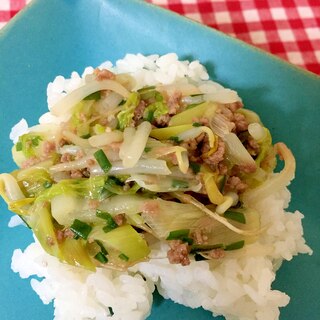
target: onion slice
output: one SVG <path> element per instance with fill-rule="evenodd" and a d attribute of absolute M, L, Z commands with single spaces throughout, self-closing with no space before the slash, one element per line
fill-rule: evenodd
<path fill-rule="evenodd" d="M 274 145 L 275 152 L 284 160 L 285 164 L 283 170 L 279 173 L 275 174 L 261 185 L 256 188 L 246 191 L 243 195 L 243 200 L 245 204 L 249 207 L 253 204 L 275 193 L 289 185 L 294 178 L 296 165 L 295 159 L 292 153 L 288 147 L 283 143 L 278 143 Z"/>
<path fill-rule="evenodd" d="M 61 116 L 67 113 L 70 109 L 89 95 L 95 92 L 103 90 L 110 90 L 115 92 L 126 98 L 129 96 L 129 91 L 123 86 L 118 82 L 113 80 L 109 80 L 97 81 L 95 80 L 80 87 L 64 97 L 53 106 L 52 105 L 51 111 L 52 115 Z"/>

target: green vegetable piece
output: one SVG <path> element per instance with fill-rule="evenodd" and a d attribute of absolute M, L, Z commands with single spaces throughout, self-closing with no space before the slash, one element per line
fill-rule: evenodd
<path fill-rule="evenodd" d="M 140 101 L 140 97 L 138 92 L 132 92 L 129 96 L 125 103 L 123 105 L 123 110 L 118 113 L 117 117 L 118 121 L 119 129 L 124 130 L 124 128 L 128 127 L 130 124 L 134 115 L 134 111 L 135 109 L 138 105 Z"/>
<path fill-rule="evenodd" d="M 34 136 L 36 137 L 32 137 L 31 140 L 32 145 L 35 147 L 39 145 L 39 141 L 40 141 L 43 139 L 39 136 Z"/>
<path fill-rule="evenodd" d="M 152 129 L 150 136 L 159 140 L 166 140 L 170 138 L 171 137 L 176 136 L 183 132 L 193 128 L 191 123 L 186 125 L 181 125 L 172 127 L 158 128 Z"/>
<path fill-rule="evenodd" d="M 21 143 L 20 141 L 16 143 L 16 151 L 22 151 L 22 141 Z"/>
<path fill-rule="evenodd" d="M 88 240 L 87 239 L 89 235 L 92 230 L 92 227 L 86 223 L 83 222 L 77 219 L 75 219 L 73 223 L 70 227 L 70 230 L 75 233 L 76 238 L 77 237 L 80 237 L 86 240 Z"/>
<path fill-rule="evenodd" d="M 93 257 L 101 263 L 104 264 L 108 262 L 108 258 L 101 252 L 98 253 Z"/>
<path fill-rule="evenodd" d="M 63 254 L 56 236 L 56 231 L 54 226 L 52 217 L 50 212 L 50 208 L 49 204 L 45 202 L 41 202 L 34 205 L 29 211 L 28 224 L 32 229 L 34 233 L 41 245 L 44 250 L 51 255 L 57 257 L 61 260 L 63 258 Z"/>
<path fill-rule="evenodd" d="M 101 241 L 97 240 L 94 241 L 98 244 L 99 248 L 100 246 L 101 251 L 104 255 L 108 255 L 108 252 L 103 245 Z"/>
<path fill-rule="evenodd" d="M 91 134 L 89 133 L 85 134 L 80 137 L 83 139 L 89 139 L 91 136 Z"/>
<path fill-rule="evenodd" d="M 180 143 L 182 141 L 178 138 L 180 137 L 175 136 L 171 136 L 170 135 L 169 140 L 171 140 L 177 143 Z"/>
<path fill-rule="evenodd" d="M 207 244 L 205 245 L 192 245 L 191 248 L 191 253 L 197 252 L 208 251 L 215 249 L 222 248 L 224 247 L 223 244 L 217 244 L 209 245 L 211 244 Z"/>
<path fill-rule="evenodd" d="M 147 107 L 144 111 L 144 119 L 148 120 L 148 117 L 151 118 L 151 114 L 153 119 L 157 118 L 168 113 L 168 106 L 162 101 L 157 101 L 153 103 L 152 103 L 149 105 Z M 157 99 L 161 100 L 160 98 Z"/>
<path fill-rule="evenodd" d="M 102 149 L 100 149 L 94 153 L 94 156 L 100 166 L 105 173 L 109 172 L 112 167 L 112 166 L 109 160 Z"/>
<path fill-rule="evenodd" d="M 101 91 L 96 91 L 98 92 L 95 92 L 89 95 L 82 100 L 93 100 L 97 101 L 101 99 Z"/>
<path fill-rule="evenodd" d="M 43 187 L 47 189 L 51 187 L 52 185 L 52 183 L 48 181 L 46 181 L 43 183 Z"/>
<path fill-rule="evenodd" d="M 119 194 L 117 195 L 128 194 L 135 194 L 141 187 L 136 183 L 134 183 L 134 184 L 130 189 L 126 190 L 123 187 L 123 185 L 119 179 L 115 177 L 109 177 L 105 184 L 104 188 L 113 194 Z M 126 177 L 125 181 L 127 179 Z"/>
<path fill-rule="evenodd" d="M 172 117 L 169 123 L 169 126 L 177 126 L 181 125 L 190 124 L 192 123 L 194 118 L 199 118 L 203 117 L 208 109 L 215 110 L 216 106 L 216 104 L 207 102 L 204 102 L 190 109 L 190 108 L 177 114 Z"/>
<path fill-rule="evenodd" d="M 194 127 L 201 127 L 202 125 L 202 124 L 198 122 L 195 122 L 191 125 Z"/>
<path fill-rule="evenodd" d="M 101 227 L 97 227 L 93 230 L 92 237 L 96 240 L 100 240 L 109 252 L 110 260 L 113 252 L 118 252 L 115 254 L 123 253 L 129 258 L 129 262 L 139 261 L 146 258 L 150 252 L 148 245 L 138 232 L 129 224 L 124 225 L 120 226 L 107 233 L 104 232 Z"/>
<path fill-rule="evenodd" d="M 172 179 L 172 186 L 173 188 L 177 188 L 182 189 L 187 188 L 189 187 L 189 183 L 186 181 L 182 180 L 178 180 L 174 179 L 173 181 Z"/>
<path fill-rule="evenodd" d="M 152 149 L 152 147 L 145 147 L 144 150 L 145 153 L 147 153 L 151 151 Z"/>
<path fill-rule="evenodd" d="M 28 158 L 32 157 L 37 155 L 37 154 L 36 150 L 42 140 L 43 140 L 42 137 L 33 133 L 28 133 L 19 137 L 19 139 L 16 145 L 16 150 L 18 151 L 22 151 L 25 157 Z"/>
<path fill-rule="evenodd" d="M 143 100 L 145 100 L 153 98 L 156 96 L 156 90 L 150 90 L 148 91 L 147 91 L 140 93 L 140 98 Z"/>
<path fill-rule="evenodd" d="M 107 233 L 114 229 L 118 227 L 118 226 L 110 214 L 106 212 L 102 211 L 98 209 L 97 211 L 96 209 L 96 216 L 102 219 L 106 220 L 106 225 L 107 226 L 103 227 L 103 231 Z"/>
<path fill-rule="evenodd" d="M 201 168 L 200 164 L 194 162 L 190 162 L 189 165 L 192 170 L 195 174 L 199 173 Z"/>
<path fill-rule="evenodd" d="M 196 253 L 194 256 L 195 261 L 198 261 L 209 260 L 207 259 L 200 254 Z"/>
<path fill-rule="evenodd" d="M 129 259 L 130 258 L 123 253 L 121 253 L 118 257 L 122 260 L 126 261 L 126 263 Z"/>
<path fill-rule="evenodd" d="M 87 248 L 87 243 L 86 241 L 82 239 L 66 238 L 60 245 L 62 254 L 62 258 L 61 260 L 66 262 L 71 265 L 76 266 L 82 266 L 87 269 L 91 271 L 95 271 L 95 265 L 94 265 L 92 260 L 89 255 Z"/>
<path fill-rule="evenodd" d="M 154 120 L 154 111 L 150 110 L 151 111 L 148 111 L 147 117 L 145 119 L 146 121 L 151 122 Z"/>
<path fill-rule="evenodd" d="M 241 212 L 234 211 L 228 210 L 224 213 L 224 217 L 228 219 L 236 221 L 240 223 L 245 224 L 246 222 L 245 215 Z"/>
<path fill-rule="evenodd" d="M 108 307 L 110 315 L 113 316 L 114 314 L 113 309 L 110 307 Z"/>
<path fill-rule="evenodd" d="M 65 194 L 66 195 L 78 196 L 91 199 L 99 199 L 103 198 L 104 194 L 103 193 L 105 181 L 105 177 L 101 176 L 95 176 L 95 177 L 75 179 L 68 179 L 62 180 L 54 184 L 49 188 L 40 193 L 35 202 L 49 201 L 53 198 L 59 195 Z"/>
<path fill-rule="evenodd" d="M 224 250 L 228 251 L 240 249 L 244 247 L 245 242 L 244 240 L 240 240 L 242 241 L 235 242 L 225 246 Z"/>
<path fill-rule="evenodd" d="M 170 232 L 166 239 L 167 240 L 182 240 L 184 238 L 188 238 L 189 232 L 190 234 L 190 229 L 178 229 L 180 230 L 175 230 Z"/>

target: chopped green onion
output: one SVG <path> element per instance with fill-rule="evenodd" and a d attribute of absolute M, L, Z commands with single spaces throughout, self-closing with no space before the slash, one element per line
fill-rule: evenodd
<path fill-rule="evenodd" d="M 191 253 L 205 251 L 209 251 L 215 249 L 222 248 L 224 247 L 222 243 L 221 245 L 220 243 L 219 244 L 209 245 L 211 244 L 199 245 L 196 244 L 191 246 Z"/>
<path fill-rule="evenodd" d="M 145 147 L 144 150 L 145 153 L 147 153 L 151 151 L 153 149 L 150 147 Z"/>
<path fill-rule="evenodd" d="M 182 240 L 184 238 L 188 238 L 189 232 L 190 234 L 190 229 L 181 229 L 177 230 L 171 231 L 166 239 L 167 240 Z"/>
<path fill-rule="evenodd" d="M 169 140 L 171 140 L 177 143 L 180 143 L 182 141 L 178 138 L 180 137 L 175 136 L 171 136 L 170 138 L 169 136 Z"/>
<path fill-rule="evenodd" d="M 196 253 L 194 256 L 195 261 L 198 261 L 209 260 L 207 259 L 200 254 Z"/>
<path fill-rule="evenodd" d="M 96 91 L 98 92 L 95 92 L 89 95 L 82 100 L 96 100 L 94 101 L 100 100 L 101 96 L 101 91 Z"/>
<path fill-rule="evenodd" d="M 154 120 L 154 111 L 150 110 L 150 112 L 149 110 L 145 119 L 146 121 L 151 122 Z"/>
<path fill-rule="evenodd" d="M 113 316 L 114 314 L 112 307 L 108 307 L 110 315 Z"/>
<path fill-rule="evenodd" d="M 105 173 L 106 173 L 110 170 L 112 166 L 109 160 L 102 149 L 100 149 L 94 153 L 94 156 L 100 166 Z"/>
<path fill-rule="evenodd" d="M 192 94 L 189 96 L 193 97 L 205 95 L 203 93 L 199 93 L 197 94 Z"/>
<path fill-rule="evenodd" d="M 98 253 L 93 257 L 101 263 L 104 264 L 108 262 L 108 258 L 101 252 Z"/>
<path fill-rule="evenodd" d="M 184 189 L 182 188 L 187 188 L 189 187 L 189 183 L 187 181 L 179 180 L 174 179 L 173 181 L 172 179 L 172 187 L 175 188 Z"/>
<path fill-rule="evenodd" d="M 33 146 L 38 146 L 39 145 L 39 141 L 40 141 L 43 139 L 39 136 L 34 136 L 36 137 L 32 137 L 31 142 Z"/>
<path fill-rule="evenodd" d="M 244 240 L 240 240 L 242 241 L 235 242 L 225 246 L 224 250 L 228 251 L 240 249 L 244 247 L 245 242 Z"/>
<path fill-rule="evenodd" d="M 224 217 L 228 219 L 236 221 L 240 223 L 244 224 L 246 223 L 246 219 L 243 213 L 235 211 L 228 210 L 224 213 Z"/>
<path fill-rule="evenodd" d="M 16 151 L 22 151 L 22 142 L 20 141 L 16 143 Z"/>
<path fill-rule="evenodd" d="M 193 172 L 196 174 L 200 172 L 200 168 L 201 168 L 200 164 L 194 162 L 190 162 L 189 165 Z"/>
<path fill-rule="evenodd" d="M 183 237 L 180 239 L 184 242 L 189 244 L 190 245 L 194 244 L 193 243 L 193 239 L 188 237 Z"/>
<path fill-rule="evenodd" d="M 108 255 L 108 252 L 103 245 L 101 241 L 97 240 L 95 240 L 95 241 L 100 248 L 102 253 L 105 255 Z"/>
<path fill-rule="evenodd" d="M 106 225 L 107 226 L 103 227 L 103 231 L 106 233 L 118 227 L 118 226 L 112 217 L 110 213 L 105 212 L 98 209 L 96 211 L 96 216 L 102 219 L 106 220 Z"/>
<path fill-rule="evenodd" d="M 52 183 L 48 181 L 46 181 L 43 183 L 43 187 L 46 188 L 46 189 L 51 187 L 52 185 Z"/>
<path fill-rule="evenodd" d="M 86 223 L 83 222 L 77 219 L 75 219 L 73 223 L 70 227 L 70 230 L 74 233 L 75 233 L 76 238 L 80 237 L 86 240 L 87 240 L 88 236 L 92 230 L 92 227 Z"/>
<path fill-rule="evenodd" d="M 81 136 L 82 139 L 87 139 L 91 137 L 90 133 L 88 133 Z"/>
<path fill-rule="evenodd" d="M 191 125 L 194 127 L 199 127 L 203 125 L 199 122 L 195 122 Z"/>
<path fill-rule="evenodd" d="M 123 253 L 122 252 L 119 256 L 120 259 L 126 261 L 130 260 L 128 259 L 130 258 Z"/>

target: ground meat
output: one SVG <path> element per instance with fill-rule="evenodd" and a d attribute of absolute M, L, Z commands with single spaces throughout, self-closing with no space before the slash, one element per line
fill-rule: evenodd
<path fill-rule="evenodd" d="M 83 174 L 81 170 L 71 170 L 70 173 L 70 177 L 73 179 L 78 179 L 83 177 Z"/>
<path fill-rule="evenodd" d="M 224 189 L 226 192 L 231 191 L 238 192 L 236 193 L 241 193 L 243 192 L 247 189 L 248 185 L 241 180 L 238 176 L 230 176 L 227 180 Z"/>
<path fill-rule="evenodd" d="M 74 156 L 72 154 L 68 153 L 64 153 L 64 155 L 63 153 L 60 159 L 61 164 L 62 163 L 69 162 L 74 160 Z"/>
<path fill-rule="evenodd" d="M 190 139 L 185 141 L 180 144 L 180 146 L 185 148 L 188 152 L 189 159 L 193 162 L 201 162 L 201 157 L 203 142 L 207 139 L 205 133 L 201 133 L 200 135 L 193 139 Z"/>
<path fill-rule="evenodd" d="M 243 107 L 243 103 L 240 101 L 236 101 L 236 102 L 225 104 L 223 105 L 231 111 L 234 112 L 239 109 Z"/>
<path fill-rule="evenodd" d="M 135 126 L 137 126 L 140 120 L 143 119 L 144 112 L 146 107 L 146 105 L 145 101 L 141 100 L 136 108 L 135 107 L 133 119 L 135 123 Z"/>
<path fill-rule="evenodd" d="M 214 249 L 210 251 L 209 251 L 208 255 L 210 258 L 217 259 L 223 258 L 225 255 L 225 251 L 221 248 L 216 248 L 218 249 Z"/>
<path fill-rule="evenodd" d="M 113 218 L 117 225 L 120 226 L 124 224 L 125 222 L 125 214 L 118 214 L 113 217 Z"/>
<path fill-rule="evenodd" d="M 154 123 L 156 126 L 157 127 L 167 127 L 169 123 L 171 118 L 169 114 L 165 114 L 160 116 L 155 119 Z"/>
<path fill-rule="evenodd" d="M 47 236 L 46 238 L 46 242 L 48 246 L 52 246 L 55 245 L 55 241 L 51 236 Z"/>
<path fill-rule="evenodd" d="M 248 128 L 248 124 L 247 120 L 243 114 L 238 113 L 234 113 L 233 116 L 233 121 L 235 124 L 235 130 L 237 133 L 240 132 L 246 131 Z"/>
<path fill-rule="evenodd" d="M 202 158 L 204 162 L 208 164 L 212 167 L 217 167 L 219 163 L 223 161 L 226 149 L 225 147 L 225 143 L 219 138 L 218 142 L 218 146 L 216 151 L 210 155 L 209 156 L 203 155 Z M 203 153 L 208 152 L 208 143 L 210 142 L 208 142 L 202 147 L 202 151 Z M 209 149 L 210 151 L 210 146 Z"/>
<path fill-rule="evenodd" d="M 167 103 L 169 111 L 169 115 L 174 115 L 178 113 L 181 107 L 181 101 L 182 93 L 179 91 L 175 91 L 173 94 L 168 97 Z"/>
<path fill-rule="evenodd" d="M 42 161 L 40 160 L 42 159 L 40 159 L 35 156 L 34 156 L 32 157 L 31 157 L 22 162 L 21 167 L 21 168 L 26 169 L 24 168 L 28 168 Z"/>
<path fill-rule="evenodd" d="M 52 152 L 56 150 L 56 146 L 54 142 L 50 141 L 44 141 L 43 146 L 43 152 L 45 157 L 48 157 Z"/>
<path fill-rule="evenodd" d="M 221 175 L 226 175 L 228 171 L 228 166 L 223 162 L 225 161 L 221 161 L 218 165 L 217 167 L 218 171 L 218 174 Z"/>
<path fill-rule="evenodd" d="M 223 115 L 228 122 L 229 129 L 237 134 L 241 132 L 246 131 L 248 127 L 248 123 L 246 118 L 245 117 L 245 116 L 240 113 L 236 112 L 236 110 L 237 110 L 243 106 L 241 102 L 236 102 L 236 103 L 220 105 L 218 109 L 217 108 L 217 113 Z"/>
<path fill-rule="evenodd" d="M 58 141 L 58 146 L 61 147 L 62 147 L 68 143 L 67 140 L 66 140 L 62 138 L 61 138 L 59 142 Z"/>
<path fill-rule="evenodd" d="M 170 248 L 171 248 L 167 253 L 167 255 L 168 259 L 171 264 L 180 264 L 183 266 L 185 266 L 190 264 L 189 253 L 189 247 L 187 243 L 184 243 L 180 240 L 171 240 L 173 241 L 169 241 Z"/>
<path fill-rule="evenodd" d="M 203 117 L 199 118 L 193 118 L 192 121 L 194 123 L 199 123 L 203 126 L 208 126 L 209 128 L 209 120 L 207 118 Z"/>
<path fill-rule="evenodd" d="M 56 235 L 58 242 L 62 242 L 64 239 L 69 238 L 74 238 L 74 234 L 75 235 L 73 231 L 68 228 L 67 228 L 63 230 L 58 230 L 56 231 Z"/>
<path fill-rule="evenodd" d="M 250 136 L 249 136 L 247 140 L 247 147 L 246 147 L 251 156 L 256 156 L 258 155 L 260 151 L 260 147 L 256 140 L 254 139 Z"/>
<path fill-rule="evenodd" d="M 207 244 L 208 242 L 208 237 L 204 231 L 205 230 L 200 229 L 196 229 L 191 235 L 192 239 L 194 240 L 194 244 L 200 244 L 198 245 Z"/>
<path fill-rule="evenodd" d="M 94 75 L 95 75 L 97 80 L 99 81 L 108 80 L 114 80 L 115 78 L 115 74 L 110 71 L 106 69 L 99 70 L 101 69 L 97 68 L 94 71 Z"/>
<path fill-rule="evenodd" d="M 88 204 L 88 205 L 90 209 L 95 209 L 93 210 L 97 209 L 100 203 L 99 200 L 93 199 L 89 199 Z"/>

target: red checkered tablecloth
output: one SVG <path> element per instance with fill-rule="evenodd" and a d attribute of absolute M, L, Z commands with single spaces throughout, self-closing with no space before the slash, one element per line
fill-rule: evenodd
<path fill-rule="evenodd" d="M 276 55 L 298 66 L 320 75 L 320 0 L 268 0 L 270 1 L 259 0 L 150 0 L 146 1 L 173 11 L 204 24 L 259 47 Z M 0 28 L 12 18 L 18 11 L 24 7 L 29 0 L 0 0 Z"/>

